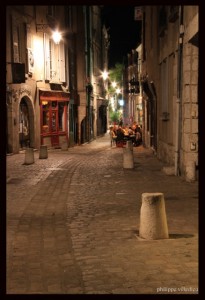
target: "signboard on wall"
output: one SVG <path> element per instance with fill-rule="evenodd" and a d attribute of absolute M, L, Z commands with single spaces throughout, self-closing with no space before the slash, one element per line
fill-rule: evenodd
<path fill-rule="evenodd" d="M 34 57 L 33 50 L 30 48 L 27 49 L 28 57 L 28 71 L 29 73 L 33 73 L 34 71 Z"/>
<path fill-rule="evenodd" d="M 25 83 L 25 64 L 23 63 L 12 63 L 12 83 Z"/>

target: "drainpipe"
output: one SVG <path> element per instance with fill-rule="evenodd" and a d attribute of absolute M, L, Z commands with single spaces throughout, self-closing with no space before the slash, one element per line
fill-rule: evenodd
<path fill-rule="evenodd" d="M 181 136 L 180 138 L 181 130 L 181 87 L 182 67 L 182 59 L 183 39 L 184 30 L 183 23 L 183 6 L 179 6 L 179 32 L 178 51 L 178 61 L 177 80 L 177 91 L 176 110 L 176 134 L 175 139 L 176 137 L 175 144 L 175 175 L 178 176 L 180 175 L 179 163 L 180 161 L 180 144 Z"/>
<path fill-rule="evenodd" d="M 84 7 L 85 19 L 85 48 L 86 66 L 86 75 L 87 79 L 89 77 L 91 81 L 90 74 L 90 69 L 91 71 L 90 65 L 91 63 L 90 58 L 90 49 L 91 51 L 90 42 L 90 10 L 90 6 L 86 6 Z M 87 114 L 88 112 L 87 119 L 88 117 L 87 124 L 87 132 L 88 142 L 90 142 L 90 103 L 90 94 L 87 90 L 86 92 L 87 104 L 88 109 Z"/>

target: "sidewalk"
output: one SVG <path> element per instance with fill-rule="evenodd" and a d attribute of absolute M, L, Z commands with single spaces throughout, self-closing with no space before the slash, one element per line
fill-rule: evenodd
<path fill-rule="evenodd" d="M 88 144 L 71 148 L 67 151 L 57 150 L 49 150 L 48 159 L 38 159 L 39 152 L 35 152 L 35 164 L 24 166 L 24 154 L 18 154 L 7 157 L 7 293 L 38 294 L 170 294 L 196 294 L 198 286 L 198 183 L 189 183 L 179 177 L 167 175 L 161 171 L 163 164 L 157 160 L 150 149 L 145 149 L 141 146 L 134 148 L 134 170 L 124 170 L 122 163 L 123 159 L 122 148 L 110 147 L 109 135 L 106 135 Z M 164 192 L 169 235 L 169 239 L 163 240 L 143 240 L 139 238 L 139 224 L 141 201 L 141 195 L 145 192 Z"/>

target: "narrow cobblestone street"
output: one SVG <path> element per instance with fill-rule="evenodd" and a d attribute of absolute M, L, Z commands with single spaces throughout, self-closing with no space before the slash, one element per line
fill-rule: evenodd
<path fill-rule="evenodd" d="M 24 153 L 7 156 L 7 294 L 191 294 L 198 294 L 198 183 L 189 183 L 179 177 L 167 175 L 161 171 L 163 165 L 159 162 L 150 149 L 146 149 L 141 146 L 134 148 L 134 170 L 123 170 L 123 155 L 122 148 L 110 147 L 108 134 L 88 144 L 71 148 L 66 151 L 58 150 L 48 150 L 48 159 L 38 159 L 39 151 L 35 151 L 35 163 L 31 165 L 24 165 Z M 138 237 L 141 202 L 141 195 L 145 192 L 160 192 L 164 193 L 169 234 L 170 238 L 165 240 L 143 240 Z"/>

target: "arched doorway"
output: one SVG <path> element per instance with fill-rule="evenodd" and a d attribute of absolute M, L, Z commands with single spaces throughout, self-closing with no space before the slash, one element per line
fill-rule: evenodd
<path fill-rule="evenodd" d="M 30 98 L 24 97 L 23 97 L 20 102 L 19 107 L 19 147 L 22 148 L 33 147 L 34 139 L 34 129 L 33 131 L 34 117 L 33 109 Z"/>

